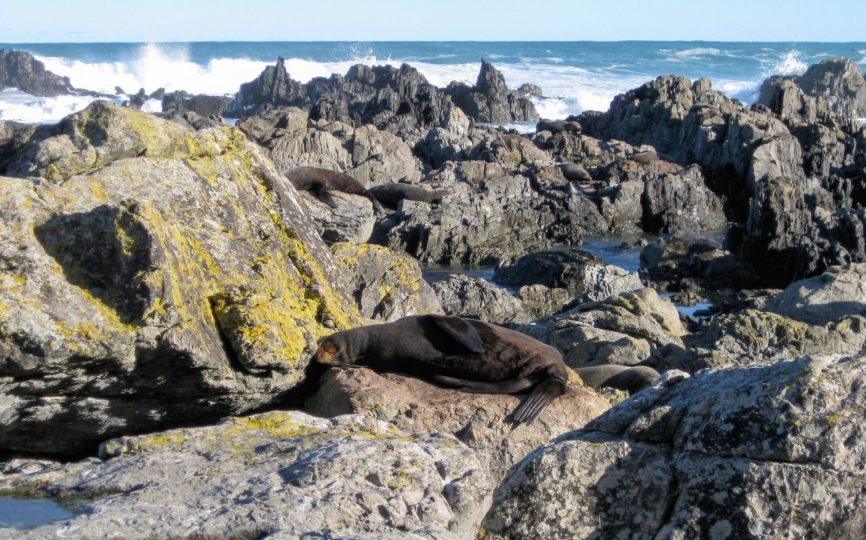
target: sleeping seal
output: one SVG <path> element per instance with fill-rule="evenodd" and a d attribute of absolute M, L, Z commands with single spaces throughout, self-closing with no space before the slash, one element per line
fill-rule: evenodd
<path fill-rule="evenodd" d="M 406 317 L 395 322 L 361 327 L 336 333 L 322 339 L 312 359 L 322 364 L 343 367 L 364 366 L 378 371 L 406 373 L 432 382 L 470 392 L 514 394 L 532 388 L 531 393 L 512 414 L 515 424 L 534 421 L 552 401 L 565 392 L 568 378 L 567 369 L 558 350 L 523 334 L 491 324 L 452 316 L 422 315 Z"/>
<path fill-rule="evenodd" d="M 418 186 L 402 183 L 392 183 L 371 187 L 369 190 L 381 203 L 392 208 L 396 208 L 401 200 L 410 200 L 424 202 L 429 204 L 441 202 L 443 197 L 450 195 L 450 192 L 446 190 L 428 190 Z"/>
<path fill-rule="evenodd" d="M 374 195 L 365 188 L 356 180 L 346 174 L 321 168 L 303 166 L 293 168 L 284 174 L 297 190 L 309 191 L 317 198 L 334 209 L 338 206 L 329 192 L 338 191 L 345 193 L 363 196 L 369 199 L 372 203 L 375 211 L 380 214 L 384 213 L 384 209 Z"/>
<path fill-rule="evenodd" d="M 646 366 L 629 366 L 610 364 L 593 366 L 574 369 L 586 385 L 593 388 L 604 387 L 609 387 L 634 393 L 654 384 L 660 375 L 656 370 Z"/>

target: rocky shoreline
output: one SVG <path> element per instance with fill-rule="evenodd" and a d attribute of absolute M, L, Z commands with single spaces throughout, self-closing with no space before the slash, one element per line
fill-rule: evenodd
<path fill-rule="evenodd" d="M 413 67 L 353 66 L 347 73 L 300 83 L 291 79 L 281 59 L 229 99 L 162 92 L 163 113 L 155 115 L 101 100 L 49 127 L 0 121 L 0 500 L 49 498 L 75 508 L 75 515 L 26 529 L 0 526 L 0 538 L 99 537 L 258 538 L 376 538 L 803 537 L 848 538 L 864 536 L 866 357 L 866 130 L 854 118 L 866 115 L 866 81 L 855 64 L 841 58 L 814 65 L 801 77 L 767 79 L 758 102 L 750 108 L 712 89 L 709 81 L 664 76 L 615 98 L 609 110 L 556 120 L 540 119 L 529 97 L 544 94 L 541 88 L 510 89 L 494 65 L 483 61 L 476 85 L 433 86 Z M 514 428 L 506 420 L 518 396 L 461 393 L 406 376 L 310 364 L 317 340 L 335 331 L 427 313 L 458 315 L 509 326 L 556 347 L 572 370 L 605 364 L 652 367 L 663 374 L 654 386 L 634 394 L 590 388 L 572 371 L 569 389 L 535 423 Z M 380 215 L 365 197 L 335 192 L 332 205 L 291 185 L 284 173 L 301 165 L 347 173 L 366 188 L 403 184 L 446 195 L 432 202 L 402 199 Z M 25 53 L 0 51 L 0 83 L 37 94 L 80 92 Z M 580 247 L 586 238 L 629 238 L 612 253 L 640 250 L 639 271 L 623 269 Z M 428 284 L 425 268 L 494 266 L 489 279 L 457 272 Z M 526 135 L 489 125 L 537 121 L 536 132 Z M 683 315 L 676 305 L 711 304 L 701 316 Z M 232 128 L 221 115 L 239 118 Z"/>

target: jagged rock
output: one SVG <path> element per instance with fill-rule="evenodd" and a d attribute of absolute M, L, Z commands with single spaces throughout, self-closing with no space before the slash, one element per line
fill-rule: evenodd
<path fill-rule="evenodd" d="M 295 107 L 272 110 L 263 117 L 250 117 L 239 122 L 238 127 L 264 147 L 268 148 L 275 164 L 280 171 L 284 172 L 299 166 L 310 166 L 343 172 L 353 177 L 366 187 L 401 181 L 416 182 L 420 180 L 422 167 L 409 146 L 396 136 L 386 131 L 380 131 L 370 124 L 354 128 L 347 123 L 325 121 L 309 122 L 307 113 Z"/>
<path fill-rule="evenodd" d="M 531 318 L 525 313 L 521 300 L 510 294 L 504 289 L 496 286 L 483 278 L 472 277 L 461 274 L 452 274 L 446 279 L 434 282 L 432 286 L 446 314 L 478 319 L 483 321 L 497 324 L 530 322 Z"/>
<path fill-rule="evenodd" d="M 576 133 L 565 129 L 555 133 L 545 130 L 538 132 L 533 138 L 533 142 L 540 148 L 550 153 L 556 161 L 577 163 L 590 170 L 608 166 L 618 161 L 623 160 L 635 152 L 635 148 L 625 142 L 614 140 L 600 140 L 581 133 Z"/>
<path fill-rule="evenodd" d="M 185 112 L 190 111 L 205 117 L 213 115 L 220 116 L 232 99 L 228 97 L 222 96 L 206 95 L 202 94 L 192 95 L 184 91 L 178 91 L 165 94 L 162 99 L 162 112 L 169 112 L 175 111 L 180 112 Z"/>
<path fill-rule="evenodd" d="M 854 210 L 845 208 L 833 211 L 832 195 L 814 182 L 791 178 L 777 177 L 761 182 L 751 205 L 748 221 L 742 230 L 734 230 L 729 237 L 734 252 L 754 267 L 760 277 L 770 286 L 784 287 L 794 280 L 818 274 L 831 266 L 866 261 L 866 213 L 861 209 Z"/>
<path fill-rule="evenodd" d="M 723 209 L 722 200 L 707 187 L 699 166 L 691 166 L 673 175 L 658 176 L 646 179 L 643 197 L 643 210 L 642 222 L 644 231 L 652 233 L 680 234 L 722 230 L 727 222 Z"/>
<path fill-rule="evenodd" d="M 579 303 L 601 300 L 621 292 L 643 288 L 638 276 L 618 266 L 606 265 L 594 254 L 578 248 L 561 248 L 529 254 L 512 263 L 502 264 L 496 268 L 494 280 L 502 284 L 516 287 L 526 285 L 539 284 L 551 288 L 565 288 L 574 300 Z"/>
<path fill-rule="evenodd" d="M 192 132 L 173 122 L 101 102 L 61 122 L 91 145 L 84 149 L 100 159 L 84 161 L 81 154 L 59 154 L 55 163 L 34 162 L 30 173 L 65 179 L 60 185 L 44 179 L 1 178 L 0 203 L 6 226 L 0 229 L 0 381 L 0 449 L 7 451 L 65 454 L 89 451 L 108 437 L 215 419 L 259 408 L 285 395 L 302 381 L 304 367 L 318 337 L 362 322 L 339 269 L 303 209 L 292 186 L 239 131 L 227 128 Z M 71 140 L 65 131 L 51 137 L 34 137 L 22 153 L 40 156 L 43 148 L 57 148 L 57 140 Z M 86 163 L 87 174 L 76 174 L 75 168 Z"/>
<path fill-rule="evenodd" d="M 0 89 L 15 87 L 25 93 L 37 96 L 55 96 L 69 94 L 75 91 L 68 78 L 59 76 L 47 70 L 42 62 L 34 58 L 29 52 L 11 50 L 7 52 L 0 48 Z"/>
<path fill-rule="evenodd" d="M 341 121 L 357 127 L 367 124 L 409 137 L 419 137 L 418 132 L 440 124 L 453 105 L 449 97 L 432 85 L 415 69 L 405 64 L 400 67 L 353 65 L 344 76 L 333 75 L 329 78 L 315 78 L 305 84 L 292 80 L 285 68 L 284 62 L 281 57 L 275 66 L 268 66 L 256 80 L 243 84 L 227 110 L 227 115 L 250 116 L 278 107 L 293 106 L 309 111 L 313 120 Z"/>
<path fill-rule="evenodd" d="M 472 127 L 471 121 L 461 109 L 454 107 L 448 111 L 443 120 L 443 124 L 430 129 L 424 139 L 415 146 L 416 153 L 422 157 L 436 169 L 450 160 L 461 160 L 464 156 L 475 144 L 470 137 Z"/>
<path fill-rule="evenodd" d="M 499 481 L 511 467 L 532 449 L 555 436 L 581 426 L 610 407 L 610 401 L 585 387 L 573 373 L 567 393 L 552 402 L 536 421 L 515 428 L 507 419 L 520 401 L 520 396 L 501 394 L 475 394 L 437 387 L 419 379 L 393 374 L 379 374 L 364 367 L 350 370 L 329 370 L 321 380 L 319 392 L 307 401 L 306 410 L 314 414 L 328 416 L 336 414 L 359 413 L 374 419 L 390 422 L 407 433 L 450 432 L 475 451 L 492 479 Z"/>
<path fill-rule="evenodd" d="M 433 206 L 412 201 L 403 201 L 401 210 L 387 221 L 378 223 L 374 240 L 396 251 L 408 253 L 426 264 L 494 264 L 502 260 L 516 258 L 529 252 L 559 244 L 577 244 L 583 234 L 599 234 L 608 227 L 591 200 L 562 186 L 535 183 L 521 175 L 487 176 L 502 167 L 479 166 L 463 167 L 465 161 L 455 168 L 446 165 L 447 172 L 435 175 L 424 183 L 432 189 L 445 189 L 451 193 L 444 204 Z"/>
<path fill-rule="evenodd" d="M 530 83 L 524 83 L 517 88 L 516 92 L 523 97 L 534 97 L 539 98 L 543 97 L 543 92 L 542 88 L 538 85 Z"/>
<path fill-rule="evenodd" d="M 793 319 L 811 324 L 821 325 L 854 315 L 866 316 L 866 264 L 860 263 L 841 268 L 835 266 L 819 276 L 791 283 L 786 289 L 768 302 L 766 309 Z"/>
<path fill-rule="evenodd" d="M 498 164 L 507 170 L 514 170 L 534 166 L 542 166 L 552 164 L 553 159 L 550 154 L 540 149 L 529 139 L 523 136 L 514 134 L 501 135 L 497 133 L 493 136 L 482 139 L 480 143 L 474 146 L 468 156 L 471 159 L 482 160 Z"/>
<path fill-rule="evenodd" d="M 436 293 L 424 279 L 417 261 L 405 255 L 396 255 L 385 247 L 369 244 L 338 243 L 330 246 L 338 263 L 346 271 L 355 300 L 362 315 L 369 319 L 391 322 L 406 316 L 425 314 L 442 314 L 443 310 Z"/>
<path fill-rule="evenodd" d="M 608 364 L 635 365 L 649 360 L 651 351 L 670 344 L 682 347 L 682 337 L 685 333 L 676 309 L 668 299 L 662 298 L 652 289 L 644 288 L 612 296 L 603 301 L 584 304 L 575 308 L 521 327 L 520 329 L 536 338 L 557 348 L 568 365 L 575 368 L 591 365 Z"/>
<path fill-rule="evenodd" d="M 829 59 L 810 66 L 804 74 L 795 79 L 796 83 L 800 86 L 807 95 L 824 98 L 832 111 L 846 117 L 861 117 L 866 116 L 866 80 L 857 65 L 849 59 L 843 58 Z"/>
<path fill-rule="evenodd" d="M 520 287 L 517 291 L 517 298 L 522 302 L 524 311 L 530 320 L 533 320 L 560 312 L 568 305 L 572 303 L 574 299 L 566 289 L 562 288 L 552 288 L 538 284 Z"/>
<path fill-rule="evenodd" d="M 769 538 L 806 537 L 848 538 L 866 534 L 866 522 L 858 509 L 863 503 L 866 481 L 862 471 L 866 457 L 863 410 L 866 399 L 866 358 L 807 357 L 766 366 L 702 372 L 690 378 L 668 377 L 654 387 L 632 397 L 588 425 L 534 451 L 510 473 L 494 494 L 494 502 L 481 527 L 484 538 L 575 537 L 737 538 L 758 535 Z M 789 489 L 799 485 L 810 489 Z"/>
<path fill-rule="evenodd" d="M 278 411 L 247 417 L 231 418 L 215 426 L 170 431 L 107 441 L 101 448 L 102 461 L 91 459 L 35 473 L 0 476 L 0 488 L 23 494 L 74 498 L 85 510 L 67 520 L 30 529 L 9 531 L 21 539 L 54 537 L 74 530 L 79 537 L 92 538 L 113 536 L 230 538 L 251 537 L 312 537 L 319 534 L 342 538 L 396 538 L 411 534 L 413 538 L 467 538 L 473 535 L 489 503 L 490 478 L 474 452 L 448 434 L 406 434 L 392 425 L 355 415 L 328 419 L 316 418 L 297 411 Z"/>
<path fill-rule="evenodd" d="M 534 121 L 540 119 L 532 102 L 519 92 L 509 91 L 502 75 L 492 64 L 482 59 L 481 67 L 477 81 L 473 88 L 463 83 L 453 82 L 445 89 L 445 93 L 471 118 L 477 121 L 491 123 L 522 121 Z"/>

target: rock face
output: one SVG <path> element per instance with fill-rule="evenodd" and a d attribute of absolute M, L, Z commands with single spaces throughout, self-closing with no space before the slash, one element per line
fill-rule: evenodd
<path fill-rule="evenodd" d="M 506 420 L 520 402 L 520 396 L 496 394 L 476 394 L 441 388 L 417 379 L 393 374 L 380 374 L 364 368 L 345 370 L 330 370 L 323 376 L 318 393 L 308 400 L 306 410 L 316 415 L 329 416 L 337 414 L 358 413 L 374 419 L 390 422 L 404 431 L 413 433 L 450 432 L 477 452 L 478 457 L 494 481 L 499 481 L 511 467 L 530 451 L 559 434 L 583 425 L 609 408 L 610 402 L 582 385 L 573 373 L 567 393 L 555 400 L 535 422 L 515 428 Z"/>
<path fill-rule="evenodd" d="M 292 80 L 285 68 L 284 62 L 281 57 L 275 66 L 269 66 L 256 80 L 243 84 L 225 114 L 236 116 L 251 116 L 279 106 L 299 107 L 310 112 L 310 117 L 315 120 L 341 121 L 357 127 L 367 124 L 390 131 L 407 133 L 439 124 L 446 113 L 454 106 L 450 99 L 429 82 L 415 69 L 405 64 L 400 67 L 354 65 L 344 76 L 334 75 L 329 78 L 316 78 L 305 84 Z"/>
<path fill-rule="evenodd" d="M 274 537 L 405 538 L 472 538 L 489 502 L 489 479 L 474 453 L 448 434 L 409 435 L 389 424 L 353 415 L 324 420 L 293 411 L 232 418 L 216 426 L 168 431 L 156 434 L 110 440 L 100 447 L 104 461 L 92 460 L 68 464 L 38 473 L 0 476 L 0 490 L 86 500 L 86 511 L 68 520 L 24 531 L 13 531 L 16 538 L 47 538 L 72 530 L 80 537 L 92 538 L 112 536 L 230 538 Z"/>
<path fill-rule="evenodd" d="M 292 186 L 237 129 L 190 131 L 171 121 L 99 102 L 24 145 L 16 169 L 41 179 L 1 178 L 0 201 L 5 226 L 0 229 L 0 382 L 0 447 L 5 450 L 62 454 L 84 452 L 109 437 L 193 422 L 202 423 L 260 407 L 284 395 L 303 379 L 303 370 L 319 336 L 359 324 L 361 319 L 335 262 L 302 209 Z"/>
<path fill-rule="evenodd" d="M 524 323 L 530 321 L 523 309 L 523 303 L 517 298 L 509 294 L 506 290 L 495 285 L 482 278 L 471 277 L 461 274 L 454 274 L 443 280 L 434 282 L 432 286 L 446 314 L 477 319 L 495 324 L 514 323 Z"/>
<path fill-rule="evenodd" d="M 430 189 L 446 189 L 452 193 L 443 203 L 436 206 L 404 200 L 401 210 L 387 221 L 379 224 L 379 232 L 374 235 L 375 241 L 399 252 L 406 252 L 426 264 L 454 265 L 459 264 L 493 264 L 558 244 L 578 244 L 583 234 L 598 234 L 608 228 L 593 202 L 579 193 L 575 193 L 565 184 L 542 184 L 525 176 L 497 173 L 503 169 L 494 163 L 477 167 L 478 162 L 462 162 L 456 167 L 445 166 L 424 183 Z"/>
<path fill-rule="evenodd" d="M 510 264 L 502 264 L 497 267 L 494 277 L 495 281 L 510 286 L 518 286 L 539 284 L 551 288 L 565 288 L 575 302 L 580 303 L 601 300 L 618 293 L 643 288 L 638 276 L 618 266 L 606 265 L 595 255 L 587 251 L 576 248 L 563 248 L 529 254 Z"/>
<path fill-rule="evenodd" d="M 489 62 L 482 60 L 481 68 L 475 87 L 469 87 L 467 84 L 452 82 L 444 92 L 450 95 L 455 104 L 463 110 L 467 116 L 477 121 L 490 123 L 522 121 L 535 121 L 540 118 L 531 101 L 519 92 L 508 90 L 503 75 Z"/>
<path fill-rule="evenodd" d="M 190 111 L 205 117 L 213 115 L 220 116 L 232 99 L 224 96 L 217 96 L 200 94 L 196 95 L 191 95 L 183 91 L 178 91 L 166 94 L 162 98 L 162 112 L 186 112 Z"/>
<path fill-rule="evenodd" d="M 396 255 L 385 247 L 368 244 L 337 243 L 331 247 L 337 262 L 347 275 L 359 310 L 365 318 L 389 322 L 411 315 L 430 314 L 443 314 L 443 309 L 434 291 L 423 278 L 418 262 L 406 255 Z"/>
<path fill-rule="evenodd" d="M 568 537 L 703 538 L 744 537 L 758 534 L 768 538 L 805 537 L 849 538 L 866 535 L 866 521 L 858 510 L 866 492 L 863 408 L 866 400 L 866 360 L 862 357 L 806 357 L 765 366 L 704 372 L 684 380 L 668 375 L 662 382 L 618 405 L 583 429 L 563 437 L 533 452 L 511 472 L 495 493 L 493 506 L 481 526 L 486 538 Z M 790 489 L 791 485 L 811 486 L 807 489 Z"/>
<path fill-rule="evenodd" d="M 676 237 L 667 240 L 662 238 L 652 242 L 645 247 L 640 253 L 641 274 L 663 290 L 674 292 L 686 291 L 691 292 L 717 292 L 722 289 L 742 289 L 755 288 L 761 283 L 750 264 L 740 260 L 713 240 L 684 237 Z"/>
<path fill-rule="evenodd" d="M 9 88 L 16 88 L 28 94 L 39 96 L 55 96 L 73 93 L 75 90 L 67 77 L 61 77 L 45 69 L 44 64 L 35 58 L 29 53 L 22 51 L 5 51 L 0 48 L 0 89 Z"/>
<path fill-rule="evenodd" d="M 860 263 L 844 268 L 834 267 L 820 276 L 792 283 L 781 293 L 769 301 L 765 309 L 806 323 L 819 325 L 839 320 L 844 317 L 855 315 L 866 316 L 866 264 Z"/>

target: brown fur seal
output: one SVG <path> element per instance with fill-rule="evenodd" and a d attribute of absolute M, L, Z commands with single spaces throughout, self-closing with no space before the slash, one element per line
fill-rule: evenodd
<path fill-rule="evenodd" d="M 533 388 L 530 394 L 511 416 L 516 424 L 533 422 L 555 398 L 564 393 L 567 385 L 568 372 L 560 354 L 556 349 L 520 333 L 480 321 L 440 315 L 422 315 L 403 318 L 395 322 L 361 327 L 336 333 L 322 339 L 313 359 L 322 364 L 344 367 L 363 366 L 385 372 L 400 372 L 464 391 L 482 393 L 516 393 Z"/>
<path fill-rule="evenodd" d="M 396 208 L 401 200 L 410 200 L 424 202 L 429 204 L 441 202 L 443 197 L 450 195 L 450 192 L 446 190 L 428 190 L 421 187 L 409 184 L 399 183 L 395 183 L 371 187 L 369 190 L 381 203 L 392 208 Z"/>
<path fill-rule="evenodd" d="M 582 166 L 572 163 L 565 163 L 558 165 L 561 170 L 563 175 L 567 180 L 574 181 L 591 182 L 593 179 L 591 175 Z"/>
<path fill-rule="evenodd" d="M 365 188 L 355 179 L 345 174 L 321 168 L 303 166 L 294 168 L 284 173 L 296 189 L 300 190 L 309 191 L 320 200 L 335 209 L 337 205 L 329 191 L 338 191 L 349 194 L 364 196 L 372 202 L 374 209 L 377 213 L 384 213 L 384 209 L 374 195 Z"/>
<path fill-rule="evenodd" d="M 671 157 L 665 154 L 654 151 L 646 151 L 642 152 L 639 152 L 629 155 L 627 159 L 642 164 L 647 164 L 661 160 L 672 162 L 674 161 Z"/>
<path fill-rule="evenodd" d="M 628 366 L 609 364 L 579 368 L 574 370 L 581 378 L 586 385 L 593 388 L 604 387 L 609 387 L 634 393 L 654 384 L 660 375 L 656 370 L 646 366 Z"/>

